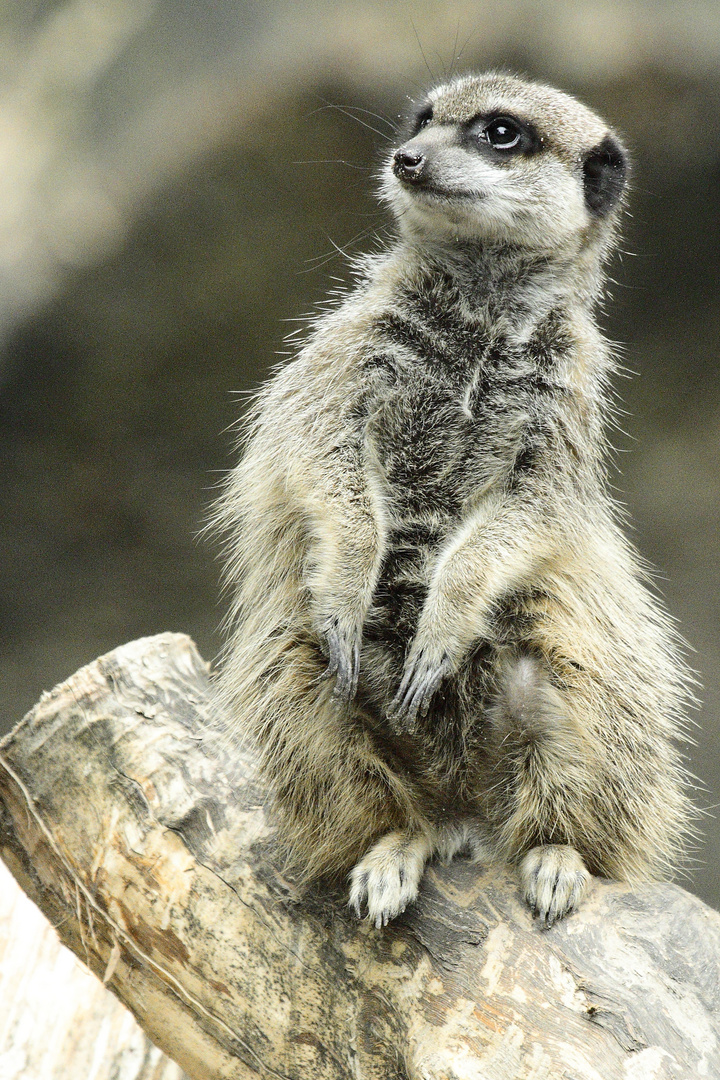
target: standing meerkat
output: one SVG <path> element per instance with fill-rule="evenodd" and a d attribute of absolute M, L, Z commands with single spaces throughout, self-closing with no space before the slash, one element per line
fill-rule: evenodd
<path fill-rule="evenodd" d="M 689 683 L 670 620 L 647 589 L 641 563 L 619 528 L 603 464 L 612 355 L 594 319 L 626 181 L 626 152 L 612 129 L 580 103 L 555 89 L 502 74 L 462 77 L 431 91 L 415 110 L 383 170 L 381 196 L 397 216 L 397 238 L 381 253 L 362 260 L 355 289 L 317 320 L 297 356 L 260 390 L 245 427 L 244 452 L 218 503 L 216 522 L 227 534 L 228 578 L 234 589 L 231 630 L 217 689 L 233 737 L 255 746 L 289 860 L 304 881 L 350 872 L 350 906 L 381 927 L 415 899 L 426 861 L 465 851 L 478 860 L 516 861 L 525 898 L 546 927 L 576 907 L 594 874 L 630 881 L 667 876 L 682 850 L 691 812 L 676 738 L 682 730 Z"/>

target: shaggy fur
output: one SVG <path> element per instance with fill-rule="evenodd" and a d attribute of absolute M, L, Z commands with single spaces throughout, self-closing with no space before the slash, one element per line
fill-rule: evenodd
<path fill-rule="evenodd" d="M 676 737 L 682 728 L 689 682 L 669 619 L 648 590 L 638 558 L 619 529 L 603 466 L 612 356 L 594 321 L 604 261 L 614 237 L 626 172 L 626 155 L 617 137 L 601 120 L 565 93 L 507 76 L 466 77 L 434 90 L 419 105 L 382 176 L 382 195 L 398 217 L 398 238 L 381 254 L 362 261 L 355 290 L 319 319 L 296 357 L 259 392 L 245 426 L 244 451 L 217 507 L 216 522 L 227 536 L 227 573 L 234 592 L 229 639 L 217 689 L 234 738 L 255 745 L 291 862 L 305 880 L 351 871 L 351 904 L 381 926 L 414 899 L 426 859 L 467 849 L 475 858 L 517 860 L 527 901 L 547 925 L 574 908 L 593 874 L 632 881 L 668 875 L 681 850 L 690 810 Z"/>

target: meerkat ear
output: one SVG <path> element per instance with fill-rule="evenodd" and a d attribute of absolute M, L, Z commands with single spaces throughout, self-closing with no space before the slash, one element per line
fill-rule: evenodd
<path fill-rule="evenodd" d="M 608 134 L 597 146 L 588 151 L 583 162 L 584 193 L 587 206 L 592 213 L 598 216 L 603 216 L 616 205 L 622 194 L 625 185 L 628 169 L 627 153 L 612 135 Z"/>

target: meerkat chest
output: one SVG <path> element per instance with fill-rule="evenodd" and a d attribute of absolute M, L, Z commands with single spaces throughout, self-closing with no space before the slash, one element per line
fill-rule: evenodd
<path fill-rule="evenodd" d="M 367 436 L 380 467 L 385 487 L 396 509 L 418 509 L 426 506 L 436 511 L 452 513 L 466 495 L 469 480 L 467 465 L 472 456 L 477 434 L 473 420 L 463 408 L 464 388 L 438 373 L 418 370 L 409 378 L 399 379 L 376 403 L 367 427 Z"/>
<path fill-rule="evenodd" d="M 447 352 L 414 356 L 410 361 L 389 355 L 385 360 L 384 378 L 380 379 L 369 408 L 365 435 L 397 518 L 428 510 L 436 518 L 454 518 L 478 489 L 491 485 L 511 468 L 531 415 L 531 367 L 515 352 L 492 350 L 481 342 L 471 357 L 449 358 Z"/>

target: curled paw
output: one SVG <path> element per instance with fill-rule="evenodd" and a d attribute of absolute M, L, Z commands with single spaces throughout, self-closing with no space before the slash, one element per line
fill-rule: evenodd
<path fill-rule="evenodd" d="M 427 711 L 432 698 L 443 679 L 452 669 L 450 658 L 447 654 L 435 658 L 429 651 L 421 650 L 408 658 L 399 688 L 390 706 L 390 716 L 404 727 L 411 728 L 418 716 L 423 716 Z"/>
<path fill-rule="evenodd" d="M 328 666 L 324 674 L 326 678 L 335 677 L 334 696 L 344 702 L 349 702 L 354 698 L 357 688 L 359 669 L 361 638 L 361 633 L 342 629 L 338 619 L 332 618 L 325 623 L 321 631 L 321 635 L 328 658 Z"/>
<path fill-rule="evenodd" d="M 587 891 L 591 878 L 581 857 L 575 849 L 568 845 L 548 845 L 531 849 L 524 857 L 520 865 L 520 873 L 525 899 L 534 914 L 539 920 L 543 929 L 547 929 L 564 916 L 574 911 Z"/>

